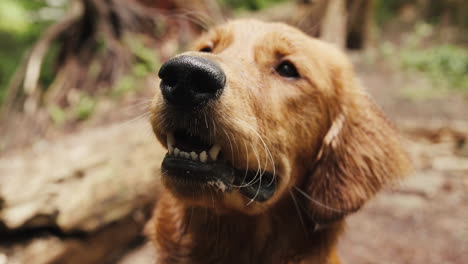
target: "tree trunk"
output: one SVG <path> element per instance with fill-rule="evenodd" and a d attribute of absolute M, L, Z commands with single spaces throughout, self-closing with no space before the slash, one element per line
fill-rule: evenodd
<path fill-rule="evenodd" d="M 346 8 L 346 4 L 345 0 L 329 0 L 328 3 L 325 15 L 322 21 L 321 30 L 321 34 L 320 38 L 326 41 L 334 44 L 343 50 L 345 48 L 347 32 L 346 29 L 347 13 Z"/>
<path fill-rule="evenodd" d="M 309 1 L 299 0 L 296 8 L 293 13 L 298 15 L 287 19 L 282 19 L 291 24 L 296 25 L 306 32 L 315 37 L 319 37 L 324 40 L 335 44 L 342 49 L 346 48 L 351 49 L 364 49 L 372 44 L 373 30 L 375 29 L 373 8 L 374 0 L 321 0 Z"/>
<path fill-rule="evenodd" d="M 348 15 L 347 24 L 347 28 L 346 47 L 349 49 L 364 49 L 372 45 L 373 41 L 373 32 L 375 28 L 374 7 L 374 0 L 349 0 L 347 4 Z"/>

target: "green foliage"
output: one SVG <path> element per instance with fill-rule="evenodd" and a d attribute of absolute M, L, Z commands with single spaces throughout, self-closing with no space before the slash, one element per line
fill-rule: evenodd
<path fill-rule="evenodd" d="M 65 111 L 63 109 L 56 105 L 50 105 L 48 108 L 48 112 L 54 123 L 57 124 L 61 125 L 62 124 L 67 120 L 67 115 Z"/>
<path fill-rule="evenodd" d="M 24 7 L 17 2 L 10 0 L 3 0 L 3 2 L 0 11 L 0 17 L 2 18 L 0 21 L 0 30 L 11 33 L 16 34 L 20 33 L 24 33 L 28 30 L 29 24 L 27 20 L 28 14 Z"/>
<path fill-rule="evenodd" d="M 65 7 L 51 7 L 47 5 L 46 1 L 26 0 L 1 0 L 0 3 L 0 90 L 0 105 L 4 99 L 9 82 L 13 74 L 16 70 L 24 55 L 39 37 L 45 28 L 56 19 L 51 13 L 57 14 Z M 44 81 L 48 81 L 46 76 Z M 60 3 L 65 3 L 65 0 Z"/>
<path fill-rule="evenodd" d="M 124 41 L 127 46 L 129 47 L 131 52 L 134 56 L 134 60 L 132 65 L 131 72 L 128 73 L 120 77 L 115 84 L 111 92 L 111 96 L 120 97 L 130 92 L 136 91 L 142 86 L 141 81 L 150 74 L 154 74 L 160 66 L 160 60 L 155 50 L 144 45 L 144 37 L 132 34 L 126 37 Z"/>
<path fill-rule="evenodd" d="M 389 21 L 392 17 L 394 17 L 401 5 L 408 2 L 408 0 L 378 0 L 376 1 L 375 10 L 375 17 L 378 23 L 380 24 L 384 24 L 384 23 Z"/>
<path fill-rule="evenodd" d="M 160 65 L 160 60 L 157 55 L 154 49 L 149 48 L 143 44 L 144 42 L 143 37 L 138 37 L 134 35 L 126 38 L 125 42 L 129 46 L 131 51 L 136 58 L 133 67 L 133 74 L 139 77 L 147 76 L 147 74 L 155 72 Z"/>
<path fill-rule="evenodd" d="M 244 10 L 259 10 L 280 2 L 284 2 L 286 0 L 218 0 L 221 4 L 230 8 Z"/>
<path fill-rule="evenodd" d="M 111 95 L 115 97 L 120 97 L 129 92 L 133 91 L 137 89 L 137 82 L 136 78 L 132 75 L 125 75 L 119 78 L 119 79 L 114 86 L 112 90 Z"/>
<path fill-rule="evenodd" d="M 390 60 L 392 60 L 400 65 L 408 71 L 422 74 L 426 76 L 431 80 L 434 87 L 440 91 L 447 90 L 468 92 L 468 50 L 465 48 L 448 44 L 443 44 L 427 46 L 427 39 L 431 37 L 433 33 L 432 26 L 422 23 L 416 25 L 414 31 L 407 37 L 402 46 L 397 48 L 396 46 L 388 42 L 385 43 L 381 46 L 383 54 Z"/>
<path fill-rule="evenodd" d="M 73 114 L 76 120 L 85 120 L 89 118 L 94 112 L 96 107 L 96 103 L 95 99 L 89 96 L 85 95 L 83 95 L 80 99 L 78 103 L 73 110 Z"/>
<path fill-rule="evenodd" d="M 96 110 L 97 102 L 96 98 L 94 98 L 86 94 L 81 94 L 77 103 L 70 108 L 61 108 L 60 106 L 53 104 L 48 106 L 48 112 L 50 116 L 54 123 L 58 125 L 62 125 L 71 120 L 83 121 L 86 120 L 92 116 Z"/>
<path fill-rule="evenodd" d="M 427 24 L 422 23 L 417 25 L 414 32 L 407 40 L 407 48 L 403 49 L 401 53 L 401 62 L 405 68 L 423 73 L 427 75 L 431 78 L 435 85 L 442 86 L 448 86 L 449 88 L 463 90 L 468 92 L 468 50 L 453 45 L 445 44 L 424 48 L 425 40 L 432 35 L 432 27 Z"/>
<path fill-rule="evenodd" d="M 448 85 L 451 88 L 461 90 L 468 92 L 468 50 L 452 45 L 443 44 L 445 45 L 437 46 L 425 49 L 416 49 L 404 50 L 401 55 L 402 64 L 405 68 L 427 74 L 433 81 L 435 85 L 444 86 Z"/>
<path fill-rule="evenodd" d="M 44 90 L 48 88 L 50 84 L 52 84 L 53 81 L 55 77 L 55 67 L 56 69 L 55 63 L 59 54 L 60 50 L 60 45 L 57 43 L 53 43 L 49 49 L 44 59 L 43 64 L 41 69 L 41 73 L 40 77 L 39 82 L 41 86 Z"/>
<path fill-rule="evenodd" d="M 405 7 L 412 7 L 420 19 L 428 23 L 435 25 L 440 23 L 444 20 L 448 20 L 450 24 L 463 29 L 468 30 L 468 1 L 464 0 L 427 0 L 423 1 L 419 0 L 376 0 L 375 10 L 375 18 L 379 24 L 383 24 L 396 17 L 401 8 Z"/>

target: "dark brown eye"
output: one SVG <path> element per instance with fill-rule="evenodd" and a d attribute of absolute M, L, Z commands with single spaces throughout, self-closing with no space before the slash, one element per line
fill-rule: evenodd
<path fill-rule="evenodd" d="M 287 61 L 283 61 L 275 69 L 278 73 L 280 75 L 283 77 L 290 78 L 300 78 L 300 76 L 296 68 L 291 62 Z"/>
<path fill-rule="evenodd" d="M 209 53 L 213 51 L 213 47 L 211 46 L 205 46 L 198 51 L 202 52 L 206 52 Z"/>

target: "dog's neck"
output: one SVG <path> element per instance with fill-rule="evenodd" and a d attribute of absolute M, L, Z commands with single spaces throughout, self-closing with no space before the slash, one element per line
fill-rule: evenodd
<path fill-rule="evenodd" d="M 315 263 L 320 264 L 325 263 L 333 252 L 337 237 L 342 229 L 343 221 L 339 221 L 322 228 L 318 228 L 315 222 L 307 216 L 305 211 L 298 209 L 294 203 L 293 199 L 286 199 L 263 215 L 255 216 L 249 216 L 237 213 L 227 214 L 216 213 L 214 209 L 186 207 L 169 194 L 162 196 L 155 213 L 156 221 L 155 239 L 158 250 L 158 256 L 160 264 L 175 263 L 209 264 L 214 263 L 268 263 L 274 264 L 297 263 L 306 257 L 311 264 Z"/>

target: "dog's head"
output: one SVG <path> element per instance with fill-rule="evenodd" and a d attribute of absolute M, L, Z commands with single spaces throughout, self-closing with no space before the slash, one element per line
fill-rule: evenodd
<path fill-rule="evenodd" d="M 218 27 L 199 38 L 192 50 L 177 56 L 166 62 L 159 71 L 160 85 L 152 106 L 152 125 L 157 138 L 169 150 L 162 164 L 162 178 L 165 185 L 177 198 L 191 206 L 203 206 L 255 214 L 263 212 L 282 199 L 294 194 L 308 200 L 310 209 L 318 219 L 330 219 L 357 209 L 388 181 L 402 175 L 408 166 L 393 129 L 360 88 L 346 56 L 330 45 L 309 37 L 296 29 L 279 23 L 267 23 L 251 20 L 238 20 Z"/>

